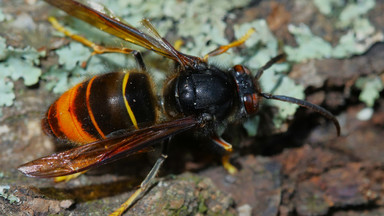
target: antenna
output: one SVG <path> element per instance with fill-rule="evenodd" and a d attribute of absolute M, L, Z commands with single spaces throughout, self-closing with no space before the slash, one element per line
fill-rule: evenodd
<path fill-rule="evenodd" d="M 295 98 L 282 95 L 274 95 L 267 93 L 260 93 L 260 95 L 267 99 L 279 100 L 282 101 L 299 105 L 300 106 L 314 111 L 319 113 L 326 118 L 332 121 L 334 124 L 337 130 L 337 135 L 340 136 L 340 134 L 341 128 L 339 123 L 335 116 L 327 110 L 322 107 L 315 104 L 313 104 L 304 100 L 302 100 Z"/>
<path fill-rule="evenodd" d="M 327 110 L 320 106 L 311 103 L 306 101 L 291 97 L 282 95 L 273 95 L 269 93 L 259 93 L 259 95 L 267 99 L 278 100 L 290 103 L 296 104 L 298 105 L 319 113 L 326 118 L 332 121 L 335 126 L 337 130 L 337 135 L 340 136 L 340 134 L 341 128 L 339 123 L 335 116 Z M 258 70 L 255 76 L 255 80 L 259 80 L 265 70 L 269 68 L 274 64 L 285 57 L 285 54 L 280 54 L 270 60 L 263 66 L 259 69 Z"/>

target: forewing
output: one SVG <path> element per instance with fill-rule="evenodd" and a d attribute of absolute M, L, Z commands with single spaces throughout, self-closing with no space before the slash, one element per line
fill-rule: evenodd
<path fill-rule="evenodd" d="M 147 49 L 152 50 L 168 58 L 178 61 L 178 60 L 182 54 L 178 52 L 171 46 L 167 43 L 162 43 L 159 41 L 165 41 L 161 37 L 157 35 L 151 36 L 137 29 L 130 25 L 117 20 L 109 16 L 87 6 L 73 0 L 44 0 L 52 5 L 57 7 L 69 14 L 86 22 L 108 33 L 118 37 L 129 42 L 143 47 Z"/>
<path fill-rule="evenodd" d="M 83 171 L 93 167 L 108 163 L 134 153 L 151 146 L 156 143 L 166 139 L 174 135 L 190 129 L 199 123 L 192 116 L 160 124 L 131 132 L 118 136 L 80 146 L 66 151 L 32 161 L 22 165 L 18 169 L 26 175 L 33 177 L 42 177 L 42 178 L 63 176 Z"/>

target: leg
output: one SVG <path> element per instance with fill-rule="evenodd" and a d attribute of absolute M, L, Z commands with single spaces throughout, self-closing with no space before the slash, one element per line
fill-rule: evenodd
<path fill-rule="evenodd" d="M 139 51 L 133 50 L 131 51 L 133 52 L 131 52 L 134 57 L 136 61 L 136 62 L 140 68 L 142 72 L 143 71 L 146 71 L 146 67 L 141 54 Z"/>
<path fill-rule="evenodd" d="M 166 141 L 163 145 L 163 148 L 162 153 L 149 173 L 140 185 L 140 188 L 135 191 L 135 193 L 130 196 L 128 200 L 123 203 L 119 208 L 109 215 L 110 216 L 119 216 L 123 214 L 127 209 L 131 207 L 133 203 L 139 199 L 147 190 L 152 183 L 158 173 L 161 166 L 167 157 L 167 153 L 168 143 L 170 141 Z"/>
<path fill-rule="evenodd" d="M 87 171 L 83 171 L 81 172 L 65 176 L 63 176 L 55 177 L 54 180 L 55 183 L 63 182 L 67 182 L 71 180 L 76 178 L 82 174 L 83 174 Z"/>
<path fill-rule="evenodd" d="M 203 59 L 205 60 L 203 61 L 207 61 L 209 57 L 216 56 L 221 54 L 227 51 L 228 49 L 242 45 L 245 41 L 249 39 L 249 38 L 256 30 L 253 28 L 252 28 L 248 30 L 248 31 L 244 36 L 237 40 L 229 44 L 221 46 L 205 55 Z"/>
<path fill-rule="evenodd" d="M 222 156 L 222 162 L 223 166 L 230 174 L 234 174 L 237 172 L 237 168 L 230 163 L 230 154 L 232 151 L 232 145 L 224 140 L 222 138 L 215 135 L 212 137 L 212 141 L 226 151 L 225 152 L 224 156 Z"/>
<path fill-rule="evenodd" d="M 72 39 L 81 43 L 84 45 L 89 47 L 93 49 L 93 51 L 92 55 L 107 53 L 114 53 L 131 54 L 134 56 L 140 68 L 144 71 L 145 71 L 145 67 L 146 68 L 141 55 L 139 51 L 134 50 L 126 48 L 106 47 L 105 47 L 98 45 L 79 35 L 74 34 L 66 29 L 61 25 L 58 22 L 54 17 L 49 17 L 48 20 L 52 25 L 55 29 L 61 32 Z"/>
<path fill-rule="evenodd" d="M 264 71 L 271 67 L 271 66 L 285 57 L 285 56 L 284 52 L 283 54 L 280 54 L 269 60 L 265 65 L 258 69 L 257 73 L 256 71 L 255 79 L 258 80 L 259 80 L 262 75 Z"/>
<path fill-rule="evenodd" d="M 181 48 L 184 43 L 184 41 L 180 39 L 179 39 L 175 41 L 174 44 L 174 48 L 178 51 L 180 51 Z"/>

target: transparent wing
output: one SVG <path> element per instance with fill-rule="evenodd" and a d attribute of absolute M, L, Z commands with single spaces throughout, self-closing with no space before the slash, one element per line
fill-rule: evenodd
<path fill-rule="evenodd" d="M 179 52 L 171 45 L 166 40 L 162 38 L 148 20 L 144 19 L 142 23 L 148 30 L 151 35 L 149 35 L 141 31 L 130 25 L 117 20 L 109 16 L 78 2 L 73 0 L 44 0 L 54 6 L 55 6 L 69 14 L 90 24 L 100 29 L 101 30 L 127 41 L 153 51 L 168 58 L 172 59 L 178 62 L 183 66 L 191 66 L 195 65 L 196 61 L 201 61 L 200 57 L 189 56 Z"/>

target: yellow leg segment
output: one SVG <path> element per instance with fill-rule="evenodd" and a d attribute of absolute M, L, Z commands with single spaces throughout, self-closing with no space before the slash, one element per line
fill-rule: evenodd
<path fill-rule="evenodd" d="M 225 169 L 226 169 L 229 174 L 233 175 L 237 173 L 238 172 L 237 168 L 230 163 L 230 154 L 229 154 L 222 156 L 222 164 Z"/>
<path fill-rule="evenodd" d="M 203 61 L 207 61 L 209 57 L 216 56 L 221 54 L 227 51 L 228 49 L 242 45 L 245 41 L 249 39 L 252 34 L 256 32 L 257 31 L 253 28 L 252 28 L 248 30 L 246 34 L 239 39 L 229 44 L 221 46 L 205 55 L 203 59 L 205 60 Z"/>
<path fill-rule="evenodd" d="M 128 200 L 123 203 L 119 208 L 109 215 L 110 216 L 119 216 L 123 214 L 126 210 L 130 208 L 135 201 L 140 198 L 140 197 L 148 188 L 151 184 L 153 180 L 156 176 L 161 166 L 167 157 L 167 155 L 162 154 L 160 158 L 158 159 L 153 167 L 141 184 L 139 189 L 136 190 L 135 193 L 130 196 Z"/>
<path fill-rule="evenodd" d="M 139 189 L 135 191 L 135 193 L 130 196 L 128 200 L 124 202 L 121 206 L 108 216 L 119 216 L 123 214 L 133 203 L 138 197 L 141 193 L 145 191 L 145 189 L 143 188 L 139 188 Z"/>
<path fill-rule="evenodd" d="M 71 180 L 76 178 L 82 174 L 86 172 L 87 171 L 82 171 L 84 172 L 81 172 L 65 176 L 61 176 L 57 177 L 54 178 L 54 182 L 58 183 L 61 182 L 67 182 Z"/>
<path fill-rule="evenodd" d="M 64 34 L 72 39 L 81 43 L 84 45 L 89 47 L 93 49 L 93 51 L 92 55 L 98 54 L 109 53 L 116 53 L 129 54 L 135 51 L 127 48 L 123 48 L 105 47 L 98 45 L 90 41 L 84 37 L 79 35 L 74 34 L 66 29 L 53 17 L 49 17 L 48 20 L 52 25 L 55 29 Z"/>
<path fill-rule="evenodd" d="M 227 171 L 227 172 L 231 174 L 231 175 L 237 173 L 237 168 L 230 163 L 230 156 L 233 149 L 232 150 L 232 145 L 224 140 L 220 137 L 216 135 L 215 134 L 212 138 L 212 141 L 216 144 L 222 148 L 226 151 L 226 153 L 223 157 L 222 155 L 222 162 L 223 166 Z"/>
<path fill-rule="evenodd" d="M 174 44 L 174 48 L 178 51 L 180 51 L 180 49 L 184 43 L 184 41 L 180 39 L 176 40 Z"/>

